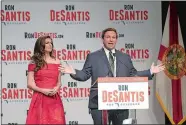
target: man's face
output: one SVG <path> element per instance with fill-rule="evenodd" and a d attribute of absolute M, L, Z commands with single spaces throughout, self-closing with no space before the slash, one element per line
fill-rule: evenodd
<path fill-rule="evenodd" d="M 107 31 L 105 34 L 103 39 L 103 43 L 106 49 L 107 48 L 109 50 L 115 49 L 115 48 L 117 41 L 117 36 L 115 32 L 113 31 Z"/>

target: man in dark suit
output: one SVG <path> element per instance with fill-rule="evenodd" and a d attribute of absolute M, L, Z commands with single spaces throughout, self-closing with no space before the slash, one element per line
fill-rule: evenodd
<path fill-rule="evenodd" d="M 127 77 L 140 76 L 147 77 L 150 79 L 152 79 L 153 74 L 161 71 L 165 69 L 163 65 L 154 66 L 154 64 L 152 64 L 151 69 L 142 71 L 137 71 L 134 67 L 132 62 L 130 56 L 119 51 L 115 49 L 116 43 L 117 43 L 118 35 L 116 29 L 112 28 L 108 28 L 104 30 L 103 30 L 102 34 L 103 46 L 101 49 L 91 53 L 87 56 L 85 63 L 82 70 L 73 69 L 72 66 L 68 65 L 59 68 L 60 71 L 64 73 L 70 74 L 71 77 L 76 80 L 81 81 L 85 81 L 89 79 L 91 76 L 91 87 L 89 99 L 89 108 L 95 125 L 96 124 L 103 124 L 103 111 L 99 110 L 98 109 L 98 97 L 97 86 L 96 81 L 98 77 Z M 124 119 L 127 119 L 129 114 L 129 110 L 127 109 L 125 110 L 110 110 L 108 111 L 108 115 L 109 121 L 112 121 L 112 124 L 117 125 L 122 125 Z"/>

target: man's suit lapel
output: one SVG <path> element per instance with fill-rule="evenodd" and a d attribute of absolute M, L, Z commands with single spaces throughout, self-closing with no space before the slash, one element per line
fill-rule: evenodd
<path fill-rule="evenodd" d="M 125 61 L 127 61 L 127 58 L 125 58 L 124 56 L 122 56 L 121 52 L 119 50 L 116 50 L 116 75 L 117 77 L 120 76 L 121 74 L 119 74 L 120 72 L 119 71 L 121 68 L 119 68 L 123 65 L 127 68 L 127 70 L 129 70 L 130 71 L 130 69 L 128 68 L 128 66 L 127 66 Z M 125 71 L 121 71 L 121 72 L 125 72 Z M 127 72 L 127 71 L 126 71 Z M 124 74 L 123 75 L 124 75 Z"/>

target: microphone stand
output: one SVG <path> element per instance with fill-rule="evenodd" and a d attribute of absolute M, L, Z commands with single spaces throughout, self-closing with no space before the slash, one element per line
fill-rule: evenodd
<path fill-rule="evenodd" d="M 137 124 L 136 113 L 136 109 L 134 109 L 134 119 L 132 119 L 132 124 Z"/>

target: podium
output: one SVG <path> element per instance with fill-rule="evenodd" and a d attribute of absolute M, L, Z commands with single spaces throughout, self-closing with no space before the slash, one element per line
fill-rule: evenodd
<path fill-rule="evenodd" d="M 148 109 L 149 107 L 148 87 L 148 78 L 146 77 L 99 77 L 97 81 L 98 87 L 98 110 L 104 110 L 123 109 L 132 109 L 136 110 L 137 109 Z M 133 119 L 134 124 L 138 123 L 137 122 L 136 117 L 136 112 L 135 114 L 135 120 Z"/>

